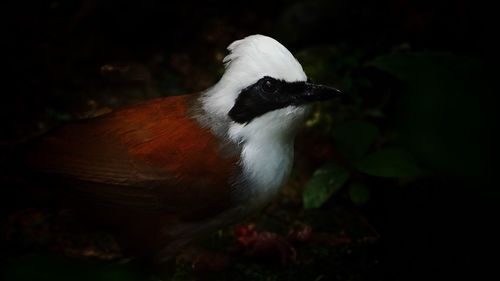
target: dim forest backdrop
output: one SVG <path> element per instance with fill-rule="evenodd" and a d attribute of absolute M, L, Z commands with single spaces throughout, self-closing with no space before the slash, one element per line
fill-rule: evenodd
<path fill-rule="evenodd" d="M 497 67 L 493 62 L 498 50 L 493 43 L 498 34 L 495 10 L 477 1 L 352 0 L 210 1 L 166 1 L 26 0 L 2 4 L 6 31 L 2 36 L 4 80 L 1 98 L 0 123 L 1 190 L 0 275 L 2 280 L 349 280 L 410 280 L 446 279 L 466 275 L 476 281 L 489 265 L 483 251 L 492 248 L 493 207 L 499 199 L 495 178 L 497 162 L 493 152 L 496 145 Z M 151 98 L 197 92 L 214 84 L 223 72 L 222 59 L 230 42 L 255 33 L 273 36 L 292 51 L 313 81 L 338 87 L 348 96 L 343 101 L 318 105 L 297 140 L 294 173 L 279 198 L 260 215 L 229 229 L 222 229 L 197 245 L 211 254 L 194 259 L 187 252 L 166 268 L 159 270 L 124 260 L 112 237 L 84 229 L 62 210 L 22 208 L 25 198 L 18 199 L 9 162 L 26 144 L 59 124 L 104 113 L 114 108 Z"/>

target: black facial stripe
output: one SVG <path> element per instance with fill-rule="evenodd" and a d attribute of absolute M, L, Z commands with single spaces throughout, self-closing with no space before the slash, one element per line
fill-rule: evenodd
<path fill-rule="evenodd" d="M 302 93 L 306 91 L 306 82 L 288 82 L 281 80 L 274 79 L 270 77 L 264 77 L 252 85 L 242 90 L 236 100 L 235 104 L 228 114 L 235 122 L 242 123 L 247 123 L 253 120 L 253 119 L 271 111 L 293 105 L 299 105 L 303 103 L 300 97 Z M 276 89 L 275 91 L 271 93 L 265 88 L 270 79 L 272 80 Z"/>
<path fill-rule="evenodd" d="M 309 81 L 288 82 L 265 76 L 261 79 L 252 85 L 242 90 L 236 100 L 234 105 L 228 114 L 231 119 L 242 124 L 251 122 L 253 119 L 271 111 L 289 106 L 298 106 L 303 104 L 321 100 L 327 100 L 339 96 L 340 91 L 334 88 L 321 85 L 314 84 Z"/>

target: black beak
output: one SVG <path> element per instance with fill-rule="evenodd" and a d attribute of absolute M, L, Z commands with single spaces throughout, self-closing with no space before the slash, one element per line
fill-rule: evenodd
<path fill-rule="evenodd" d="M 306 103 L 310 102 L 321 101 L 327 100 L 342 96 L 342 92 L 335 88 L 323 85 L 315 84 L 314 83 L 306 82 L 305 87 L 303 92 L 299 94 L 299 99 L 302 99 Z"/>

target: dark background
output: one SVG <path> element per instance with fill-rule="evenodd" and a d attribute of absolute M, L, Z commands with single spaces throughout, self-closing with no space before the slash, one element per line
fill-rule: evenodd
<path fill-rule="evenodd" d="M 495 149 L 496 145 L 497 70 L 494 38 L 498 36 L 495 9 L 478 1 L 424 1 L 402 0 L 372 1 L 294 1 L 104 1 L 82 0 L 58 1 L 35 1 L 25 0 L 3 4 L 6 33 L 2 34 L 4 79 L 0 112 L 2 165 L 6 180 L 2 184 L 2 250 L 3 273 L 10 279 L 30 280 L 23 272 L 41 271 L 40 279 L 75 278 L 83 271 L 95 271 L 94 280 L 143 280 L 151 278 L 141 266 L 126 264 L 108 271 L 109 261 L 66 254 L 53 240 L 51 230 L 39 233 L 33 222 L 43 225 L 54 216 L 32 210 L 19 216 L 17 203 L 8 204 L 14 188 L 8 160 L 23 150 L 23 146 L 61 123 L 97 115 L 110 109 L 146 99 L 201 91 L 214 84 L 223 72 L 222 59 L 230 42 L 257 33 L 272 36 L 290 49 L 313 80 L 338 87 L 349 96 L 343 100 L 320 105 L 298 138 L 295 172 L 282 197 L 267 214 L 290 208 L 291 221 L 312 225 L 313 233 L 328 233 L 333 237 L 370 237 L 370 243 L 329 243 L 323 257 L 311 250 L 313 261 L 307 264 L 269 265 L 261 256 L 250 258 L 230 253 L 226 275 L 197 275 L 189 266 L 183 271 L 178 269 L 165 280 L 188 280 L 197 279 L 226 280 L 380 280 L 446 279 L 466 276 L 476 279 L 491 269 L 485 250 L 493 252 L 494 205 L 498 204 Z M 346 177 L 344 182 L 330 187 L 327 179 L 314 176 L 316 169 L 325 169 L 333 178 Z M 231 244 L 235 237 L 229 235 L 219 239 Z M 269 229 L 264 222 L 259 231 L 279 231 Z M 283 275 L 283 271 L 308 273 Z M 307 217 L 320 217 L 319 223 Z"/>

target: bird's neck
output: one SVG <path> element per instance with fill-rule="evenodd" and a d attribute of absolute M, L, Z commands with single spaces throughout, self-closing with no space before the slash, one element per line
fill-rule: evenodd
<path fill-rule="evenodd" d="M 293 146 L 293 140 L 287 143 L 271 142 L 260 142 L 256 141 L 245 144 L 242 150 L 241 156 L 242 174 L 245 180 L 251 188 L 249 191 L 251 208 L 256 209 L 266 205 L 279 191 L 280 188 L 289 177 L 292 167 L 294 153 Z"/>
<path fill-rule="evenodd" d="M 290 174 L 293 162 L 294 151 L 293 147 L 296 130 L 287 124 L 283 124 L 276 121 L 272 115 L 264 115 L 247 124 L 240 124 L 234 123 L 229 127 L 228 136 L 234 142 L 241 144 L 240 162 L 242 167 L 242 176 L 251 188 L 249 192 L 251 199 L 250 204 L 252 209 L 257 209 L 268 203 L 278 192 L 280 188 L 288 178 Z"/>
<path fill-rule="evenodd" d="M 227 115 L 219 115 L 214 112 L 207 112 L 201 105 L 197 119 L 202 125 L 211 129 L 221 140 L 227 150 L 238 154 L 239 162 L 239 171 L 237 178 L 236 194 L 245 198 L 235 198 L 241 202 L 245 202 L 250 209 L 259 209 L 264 206 L 278 193 L 280 188 L 288 178 L 292 168 L 294 151 L 293 147 L 295 134 L 302 123 L 303 119 L 297 120 L 291 119 L 288 121 L 276 122 L 276 117 L 271 114 L 259 117 L 247 124 L 239 124 L 231 121 Z"/>

